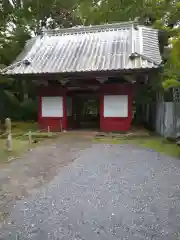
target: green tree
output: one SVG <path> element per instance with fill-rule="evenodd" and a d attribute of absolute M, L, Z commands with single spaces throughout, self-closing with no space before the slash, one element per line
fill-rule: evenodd
<path fill-rule="evenodd" d="M 180 4 L 179 0 L 120 0 L 79 0 L 79 4 L 77 10 L 77 14 L 81 17 L 82 21 L 85 25 L 93 24 L 110 23 L 122 21 L 136 20 L 143 24 L 154 27 L 160 30 L 160 51 L 161 51 L 164 63 L 164 71 L 160 78 L 163 82 L 163 87 L 168 88 L 174 86 L 180 85 L 177 80 L 180 79 L 180 12 Z M 171 44 L 171 48 L 167 48 L 168 44 Z"/>
<path fill-rule="evenodd" d="M 13 62 L 24 47 L 25 44 L 28 39 L 33 36 L 40 33 L 43 27 L 50 28 L 50 29 L 59 27 L 70 27 L 74 25 L 80 24 L 80 20 L 75 14 L 76 0 L 69 0 L 65 1 L 59 0 L 10 0 L 1 0 L 0 5 L 0 62 L 1 68 L 7 66 Z M 14 99 L 13 102 L 19 103 L 24 101 L 24 96 L 27 95 L 33 99 L 36 97 L 32 94 L 35 94 L 33 82 L 27 81 L 20 81 L 16 79 L 8 79 L 1 76 L 0 79 L 0 119 L 4 118 L 6 114 L 5 113 L 7 102 L 12 103 L 10 100 Z M 29 101 L 28 104 L 23 104 L 23 106 L 27 105 L 30 106 Z"/>

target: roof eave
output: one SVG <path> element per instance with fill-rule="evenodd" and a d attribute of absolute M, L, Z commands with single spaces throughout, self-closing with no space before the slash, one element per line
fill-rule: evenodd
<path fill-rule="evenodd" d="M 1 75 L 9 77 L 16 77 L 14 78 L 23 77 L 35 77 L 48 76 L 52 76 L 57 77 L 55 76 L 62 77 L 69 77 L 80 76 L 89 75 L 98 76 L 108 74 L 115 74 L 120 73 L 124 74 L 135 73 L 141 73 L 153 71 L 158 71 L 161 67 L 161 65 L 160 65 L 156 67 L 141 68 L 133 69 L 123 69 L 111 70 L 93 71 L 75 72 L 54 73 L 17 73 L 13 74 L 7 73 L 2 74 L 1 72 Z"/>

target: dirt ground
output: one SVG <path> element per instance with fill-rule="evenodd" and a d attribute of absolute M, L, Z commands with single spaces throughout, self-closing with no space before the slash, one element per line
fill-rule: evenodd
<path fill-rule="evenodd" d="M 78 138 L 76 132 L 72 132 L 74 133 L 68 134 L 68 133 L 55 140 L 47 141 L 25 154 L 19 159 L 17 159 L 10 163 L 6 164 L 0 166 L 0 222 L 2 223 L 4 219 L 8 216 L 14 206 L 16 201 L 24 198 L 33 192 L 37 191 L 42 185 L 52 180 L 59 172 L 61 168 L 67 165 L 73 161 L 78 157 L 78 153 L 91 146 L 91 141 L 93 137 L 97 133 L 78 133 Z"/>
<path fill-rule="evenodd" d="M 142 148 L 136 145 L 126 144 L 114 144 L 92 141 L 92 136 L 90 133 L 84 137 L 80 133 L 71 135 L 67 133 L 68 137 L 63 137 L 50 143 L 43 142 L 42 146 L 35 149 L 21 159 L 13 162 L 5 169 L 1 170 L 0 176 L 4 179 L 3 189 L 1 196 L 5 198 L 4 202 L 6 211 L 5 220 L 0 228 L 0 239 L 39 240 L 61 239 L 96 240 L 114 239 L 143 240 L 177 240 L 180 235 L 180 183 L 179 179 L 180 173 L 180 162 L 177 158 L 169 157 L 151 149 L 146 148 Z M 8 190 L 9 195 L 5 195 L 5 190 Z"/>

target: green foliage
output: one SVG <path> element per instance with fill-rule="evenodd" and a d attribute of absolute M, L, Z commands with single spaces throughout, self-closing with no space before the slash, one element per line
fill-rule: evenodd
<path fill-rule="evenodd" d="M 25 0 L 17 1 L 15 0 L 11 1 L 7 0 L 3 0 L 2 8 L 0 10 L 0 22 L 1 26 L 0 33 L 0 63 L 7 65 L 11 63 L 21 51 L 25 43 L 30 36 L 40 32 L 43 26 L 48 28 L 63 27 L 69 27 L 76 24 L 80 24 L 80 20 L 74 14 L 75 0 L 61 1 L 63 0 L 47 0 L 49 1 L 41 0 Z"/>
<path fill-rule="evenodd" d="M 171 41 L 172 47 L 172 48 L 168 57 L 167 61 L 165 65 L 164 78 L 165 79 L 163 83 L 163 87 L 166 89 L 174 87 L 179 87 L 180 85 L 180 81 L 179 83 L 180 77 L 180 34 L 179 32 L 178 36 Z"/>
<path fill-rule="evenodd" d="M 37 120 L 38 112 L 38 106 L 37 101 L 31 100 L 32 99 L 29 99 L 25 100 L 25 101 L 21 103 L 20 107 L 20 111 L 21 119 L 18 120 L 25 120 L 23 121 L 32 120 Z"/>
<path fill-rule="evenodd" d="M 38 34 L 42 29 L 44 25 L 46 28 L 67 27 L 81 23 L 79 18 L 74 14 L 74 10 L 77 4 L 77 0 L 66 0 L 68 1 L 60 0 L 47 0 L 49 1 L 41 0 L 3 0 L 0 4 L 0 67 L 2 68 L 11 64 L 22 50 L 27 40 L 32 36 Z M 8 79 L 4 77 L 0 76 L 0 119 L 4 119 L 6 116 L 16 120 L 29 120 L 37 118 L 37 110 L 36 95 L 35 87 L 31 81 L 12 79 Z M 27 95 L 29 99 L 26 99 Z"/>
<path fill-rule="evenodd" d="M 151 149 L 160 153 L 162 153 L 168 156 L 170 156 L 175 157 L 179 159 L 180 155 L 180 148 L 176 144 L 165 139 L 161 137 L 156 136 L 152 136 L 146 137 L 147 136 L 141 137 L 143 136 L 132 137 L 130 136 L 129 138 L 127 137 L 116 139 L 108 138 L 101 138 L 94 140 L 97 142 L 112 144 L 131 144 L 148 149 Z"/>
<path fill-rule="evenodd" d="M 12 124 L 12 129 L 13 135 L 17 133 L 17 134 L 20 133 L 21 135 L 21 132 L 25 132 L 23 133 L 30 131 L 37 131 L 38 129 L 38 124 L 36 122 L 32 121 L 28 122 L 30 121 L 13 121 Z"/>
<path fill-rule="evenodd" d="M 165 90 L 166 88 L 166 90 L 170 88 L 176 87 L 180 87 L 180 82 L 175 79 L 171 78 L 172 79 L 168 79 L 163 82 L 163 86 Z"/>
<path fill-rule="evenodd" d="M 16 121 L 20 121 L 25 120 L 23 121 L 33 120 L 37 120 L 38 113 L 37 102 L 36 100 L 28 99 L 27 99 L 22 102 L 19 101 L 15 95 L 10 92 L 5 90 L 6 91 L 1 90 L 0 93 L 0 120 L 3 120 L 8 117 Z"/>
<path fill-rule="evenodd" d="M 8 117 L 10 117 L 10 116 L 14 118 L 18 109 L 19 109 L 19 102 L 15 96 L 10 92 L 9 91 L 5 91 L 2 89 L 0 89 L 0 119 L 3 120 Z"/>
<path fill-rule="evenodd" d="M 179 0 L 152 0 L 148 1 L 144 0 L 120 0 L 122 1 L 114 0 L 101 0 L 103 1 L 93 0 L 79 0 L 79 5 L 77 9 L 77 12 L 81 18 L 83 23 L 87 25 L 89 24 L 110 23 L 122 21 L 137 20 L 141 23 L 150 26 L 152 26 L 160 30 L 159 39 L 160 37 L 160 49 L 163 59 L 165 63 L 164 72 L 162 75 L 163 87 L 167 88 L 175 86 L 179 86 L 177 79 L 180 79 L 180 29 L 179 25 L 180 21 L 180 4 Z M 171 39 L 172 48 L 166 49 L 166 45 L 167 47 Z M 159 81 L 160 85 L 162 83 Z"/>
<path fill-rule="evenodd" d="M 77 4 L 77 0 L 66 0 L 68 1 L 60 0 L 47 0 L 49 1 L 41 0 L 3 0 L 0 4 L 0 68 L 4 67 L 12 63 L 23 49 L 26 42 L 31 36 L 35 35 L 41 31 L 44 25 L 46 28 L 67 27 L 81 23 L 79 18 L 74 14 L 74 10 Z M 12 79 L 8 79 L 4 77 L 0 76 L 0 88 L 2 95 L 2 97 L 0 93 L 0 98 L 4 100 L 0 104 L 0 108 L 3 112 L 0 117 L 3 118 L 6 114 L 13 116 L 14 119 L 19 119 L 21 115 L 23 119 L 30 118 L 34 119 L 36 110 L 36 104 L 32 103 L 31 98 L 35 99 L 36 95 L 35 88 L 31 81 Z M 3 91 L 7 90 L 13 94 L 15 98 L 19 100 L 19 109 L 22 109 L 17 111 L 17 110 L 12 103 L 12 109 L 16 109 L 12 114 L 10 105 L 8 105 L 8 109 L 2 106 L 8 104 L 5 100 Z M 30 98 L 29 102 L 23 102 L 26 95 Z M 20 113 L 24 110 L 24 114 Z M 31 113 L 33 115 L 30 117 Z"/>

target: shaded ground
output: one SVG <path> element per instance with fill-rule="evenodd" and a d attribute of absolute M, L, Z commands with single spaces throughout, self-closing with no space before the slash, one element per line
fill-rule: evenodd
<path fill-rule="evenodd" d="M 90 145 L 91 147 L 91 142 L 88 137 L 83 138 L 83 141 L 74 135 L 74 137 L 64 136 L 60 138 L 55 141 L 51 140 L 45 142 L 43 145 L 33 149 L 25 155 L 20 159 L 15 160 L 8 164 L 1 164 L 0 173 L 0 223 L 8 216 L 10 211 L 12 207 L 16 201 L 23 198 L 36 191 L 40 186 L 54 178 L 61 168 L 67 165 L 71 162 L 75 160 L 81 150 L 88 147 Z"/>
<path fill-rule="evenodd" d="M 65 143 L 60 140 L 53 144 L 35 149 L 27 156 L 25 162 L 21 160 L 11 163 L 7 169 L 0 172 L 0 181 L 6 181 L 8 186 L 12 187 L 9 192 L 14 191 L 19 189 L 18 184 L 22 185 L 19 195 L 21 196 L 24 190 L 25 198 L 13 202 L 14 206 L 7 208 L 11 213 L 1 228 L 2 239 L 40 239 L 44 240 L 49 239 L 88 239 L 126 239 L 139 240 L 143 239 L 172 240 L 178 239 L 178 234 L 180 231 L 180 161 L 159 154 L 155 152 L 138 148 L 134 146 L 128 145 L 93 144 L 90 140 L 81 137 L 70 140 L 67 136 Z M 11 180 L 4 179 L 7 175 L 11 176 L 16 170 L 18 174 L 12 175 L 18 182 L 9 184 Z"/>

